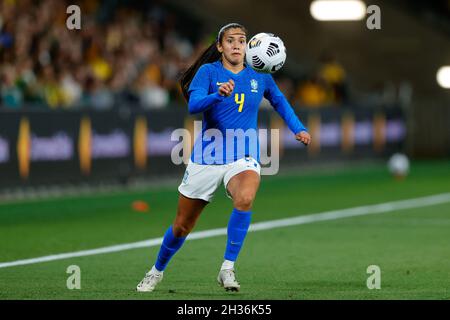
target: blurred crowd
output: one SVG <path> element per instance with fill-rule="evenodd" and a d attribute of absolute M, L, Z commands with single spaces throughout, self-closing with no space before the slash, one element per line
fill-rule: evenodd
<path fill-rule="evenodd" d="M 0 5 L 0 31 L 1 94 L 3 107 L 12 108 L 20 108 L 24 103 L 38 107 L 43 105 L 52 108 L 68 108 L 91 107 L 97 109 L 109 109 L 118 101 L 135 102 L 143 107 L 162 108 L 174 100 L 181 98 L 176 81 L 181 69 L 185 67 L 202 43 L 195 46 L 187 39 L 180 36 L 175 29 L 175 16 L 165 11 L 164 7 L 154 4 L 146 13 L 120 6 L 110 17 L 106 17 L 106 23 L 99 23 L 99 12 L 106 12 L 100 1 L 82 1 L 82 30 L 68 30 L 66 24 L 68 3 L 60 0 L 1 0 Z"/>
<path fill-rule="evenodd" d="M 1 95 L 0 108 L 17 109 L 25 105 L 31 108 L 73 109 L 78 108 L 109 109 L 121 103 L 127 103 L 144 108 L 164 108 L 176 102 L 184 102 L 177 81 L 182 70 L 192 63 L 209 39 L 196 40 L 180 35 L 178 24 L 180 17 L 168 11 L 157 1 L 140 10 L 132 6 L 111 6 L 115 1 L 86 0 L 77 2 L 82 10 L 82 30 L 68 30 L 66 23 L 68 2 L 59 0 L 1 0 L 0 5 L 0 73 Z M 347 99 L 346 73 L 341 65 L 332 56 L 325 56 L 322 60 L 319 69 L 314 75 L 301 79 L 294 79 L 284 76 L 276 77 L 280 88 L 294 105 L 312 107 L 345 103 Z"/>
<path fill-rule="evenodd" d="M 329 106 L 340 106 L 349 102 L 349 93 L 347 76 L 343 66 L 338 61 L 335 57 L 329 54 L 324 54 L 315 68 L 309 73 L 304 75 L 299 79 L 295 79 L 285 76 L 277 79 L 278 85 L 281 90 L 292 104 L 299 107 L 304 107 L 315 108 Z"/>

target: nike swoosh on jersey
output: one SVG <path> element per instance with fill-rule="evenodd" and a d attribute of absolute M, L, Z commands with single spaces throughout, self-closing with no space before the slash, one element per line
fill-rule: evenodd
<path fill-rule="evenodd" d="M 216 85 L 220 86 L 221 85 L 225 83 L 226 82 L 216 82 Z"/>

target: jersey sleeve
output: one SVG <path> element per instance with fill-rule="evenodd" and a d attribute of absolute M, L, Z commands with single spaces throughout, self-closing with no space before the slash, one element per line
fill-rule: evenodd
<path fill-rule="evenodd" d="M 203 112 L 210 108 L 214 103 L 222 101 L 225 97 L 221 95 L 217 92 L 209 94 L 209 90 L 211 79 L 211 75 L 210 68 L 206 65 L 202 65 L 198 70 L 191 82 L 188 92 L 189 94 L 189 103 L 188 101 L 189 112 L 192 114 Z"/>
<path fill-rule="evenodd" d="M 276 111 L 282 118 L 293 133 L 296 134 L 302 131 L 308 131 L 306 127 L 304 126 L 295 113 L 293 109 L 283 94 L 279 89 L 271 74 L 265 76 L 266 87 L 265 88 L 264 97 L 269 101 Z"/>

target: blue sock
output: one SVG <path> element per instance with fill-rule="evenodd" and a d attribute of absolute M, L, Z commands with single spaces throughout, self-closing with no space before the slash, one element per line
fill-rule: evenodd
<path fill-rule="evenodd" d="M 240 251 L 250 225 L 252 211 L 241 211 L 234 208 L 233 210 L 228 224 L 227 233 L 228 236 L 226 249 L 224 257 L 227 260 L 236 261 L 238 255 Z"/>
<path fill-rule="evenodd" d="M 157 260 L 155 264 L 155 268 L 159 271 L 164 271 L 168 263 L 172 257 L 181 247 L 185 241 L 186 237 L 175 237 L 173 233 L 172 226 L 170 226 L 166 232 L 163 239 L 162 245 L 161 245 Z"/>

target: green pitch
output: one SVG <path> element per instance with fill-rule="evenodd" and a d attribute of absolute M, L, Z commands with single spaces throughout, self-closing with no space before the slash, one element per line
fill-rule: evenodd
<path fill-rule="evenodd" d="M 158 251 L 158 246 L 5 268 L 0 268 L 0 299 L 450 299 L 450 202 L 442 204 L 291 226 L 249 233 L 236 266 L 238 279 L 241 283 L 241 292 L 228 294 L 216 284 L 216 278 L 222 259 L 225 246 L 225 236 L 187 241 L 168 266 L 163 281 L 152 294 L 135 293 L 135 287 L 153 263 Z M 161 237 L 174 218 L 177 199 L 176 185 L 162 188 L 150 187 L 145 190 L 0 204 L 0 263 L 133 242 Z M 254 205 L 253 222 L 273 220 L 450 192 L 450 164 L 446 162 L 415 162 L 409 177 L 403 181 L 395 181 L 389 176 L 384 165 L 373 165 L 343 170 L 328 170 L 264 177 Z M 194 231 L 226 227 L 232 205 L 221 187 L 216 194 L 214 202 L 208 205 Z M 67 268 L 70 264 L 81 267 L 81 290 L 70 290 L 66 288 Z M 369 290 L 365 284 L 369 275 L 365 271 L 370 264 L 381 268 L 381 289 Z M 134 212 L 130 204 L 136 200 L 146 200 L 151 208 L 148 212 Z"/>

